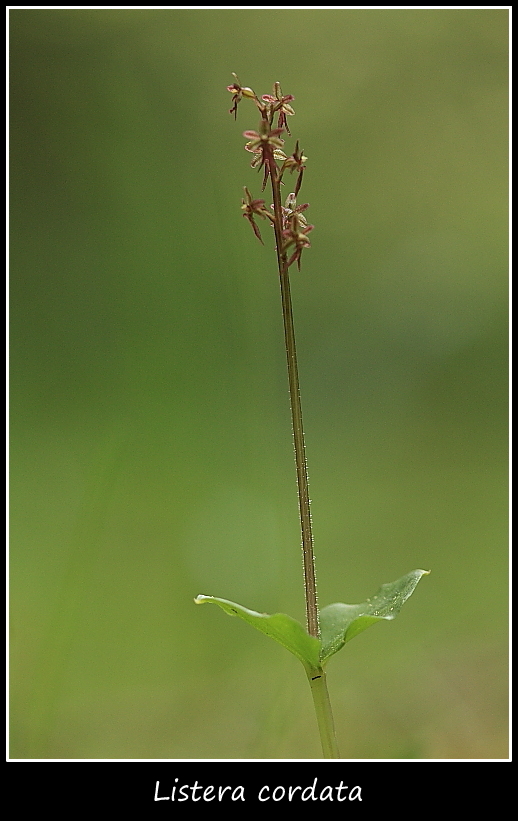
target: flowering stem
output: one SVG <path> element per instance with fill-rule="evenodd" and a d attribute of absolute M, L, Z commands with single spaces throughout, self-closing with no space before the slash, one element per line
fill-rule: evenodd
<path fill-rule="evenodd" d="M 300 188 L 306 159 L 297 142 L 291 157 L 283 153 L 284 140 L 280 136 L 285 129 L 290 134 L 285 115 L 295 114 L 290 103 L 295 97 L 283 94 L 279 83 L 274 83 L 274 95 L 263 95 L 261 102 L 252 89 L 242 86 L 234 73 L 234 83 L 226 88 L 233 94 L 231 113 L 237 116 L 237 106 L 243 97 L 252 99 L 261 113 L 261 119 L 258 131 L 247 130 L 242 134 L 249 140 L 244 148 L 255 156 L 250 166 L 264 169 L 263 191 L 269 177 L 271 183 L 273 199 L 273 214 L 267 210 L 263 199 L 254 199 L 246 187 L 242 207 L 243 215 L 249 220 L 257 238 L 263 242 L 255 218 L 260 217 L 273 223 L 280 285 L 296 467 L 301 528 L 307 629 L 310 636 L 320 639 L 320 633 L 309 492 L 293 317 L 289 273 L 289 268 L 295 261 L 299 270 L 302 251 L 311 246 L 307 236 L 314 226 L 308 224 L 303 213 L 308 207 L 307 203 L 296 207 L 296 197 Z M 324 758 L 339 758 L 332 713 L 324 670 L 320 665 L 306 668 L 313 697 Z M 281 204 L 281 180 L 285 171 L 298 173 L 294 193 L 289 195 L 284 208 Z M 278 118 L 277 128 L 272 126 L 276 114 Z M 276 159 L 282 164 L 278 168 Z"/>
<path fill-rule="evenodd" d="M 307 627 L 309 635 L 319 638 L 320 634 L 309 490 L 296 349 L 287 252 L 282 252 L 282 213 L 279 181 L 274 160 L 269 158 L 270 177 L 272 187 L 275 223 L 274 224 L 277 258 L 279 271 L 283 319 L 294 443 L 301 527 Z M 332 711 L 324 669 L 307 671 L 315 709 L 324 758 L 329 759 L 340 759 L 336 738 Z"/>
<path fill-rule="evenodd" d="M 300 394 L 296 349 L 287 255 L 282 249 L 282 213 L 279 181 L 276 166 L 273 157 L 268 157 L 274 204 L 274 224 L 281 293 L 291 410 L 293 431 L 301 527 L 306 607 L 307 628 L 310 635 L 319 638 L 319 624 L 312 529 L 306 457 Z"/>

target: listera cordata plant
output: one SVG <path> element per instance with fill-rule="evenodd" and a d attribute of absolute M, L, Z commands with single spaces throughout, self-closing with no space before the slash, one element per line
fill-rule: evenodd
<path fill-rule="evenodd" d="M 237 119 L 238 104 L 245 98 L 255 104 L 259 118 L 258 130 L 246 130 L 243 134 L 247 141 L 244 147 L 252 156 L 251 166 L 262 173 L 262 192 L 270 186 L 273 204 L 267 207 L 265 198 L 255 198 L 246 186 L 241 208 L 257 239 L 264 243 L 258 221 L 263 221 L 273 228 L 281 297 L 293 433 L 302 542 L 303 571 L 306 608 L 306 627 L 289 615 L 282 613 L 268 614 L 256 612 L 229 600 L 200 594 L 194 601 L 199 604 L 209 602 L 219 605 L 227 614 L 236 616 L 277 641 L 296 656 L 303 663 L 311 688 L 324 758 L 340 758 L 327 686 L 325 668 L 329 659 L 351 639 L 377 621 L 394 619 L 426 571 L 416 569 L 394 582 L 382 585 L 375 595 L 360 604 L 334 603 L 319 610 L 317 594 L 310 504 L 289 273 L 294 265 L 300 271 L 302 254 L 310 247 L 309 235 L 313 228 L 306 219 L 307 203 L 297 205 L 307 159 L 297 141 L 291 155 L 287 152 L 283 135 L 291 136 L 287 118 L 294 115 L 293 96 L 283 94 L 279 82 L 274 83 L 273 93 L 259 97 L 251 88 L 242 86 L 234 73 L 234 82 L 226 88 L 233 94 L 230 112 Z M 294 181 L 294 190 L 285 197 L 281 193 L 288 179 Z"/>

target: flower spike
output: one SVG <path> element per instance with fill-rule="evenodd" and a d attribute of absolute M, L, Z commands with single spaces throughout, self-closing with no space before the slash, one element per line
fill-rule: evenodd
<path fill-rule="evenodd" d="M 257 217 L 270 221 L 274 227 L 279 267 L 282 277 L 295 261 L 300 271 L 302 250 L 311 247 L 308 235 L 313 229 L 313 225 L 308 224 L 304 213 L 309 206 L 307 202 L 298 206 L 296 202 L 302 183 L 307 159 L 297 141 L 291 155 L 284 151 L 284 132 L 291 136 L 286 117 L 296 114 L 291 104 L 294 99 L 293 95 L 283 93 L 279 82 L 274 82 L 272 94 L 266 94 L 259 98 L 251 88 L 242 86 L 236 74 L 232 73 L 235 82 L 226 87 L 233 94 L 230 113 L 237 117 L 237 108 L 243 97 L 253 100 L 260 114 L 261 119 L 257 130 L 247 130 L 242 133 L 247 141 L 244 147 L 252 156 L 251 167 L 263 171 L 262 191 L 270 179 L 274 202 L 271 207 L 271 211 L 266 208 L 264 199 L 254 199 L 246 186 L 241 208 L 243 216 L 249 221 L 256 237 L 263 243 L 262 237 L 256 221 Z M 283 207 L 281 203 L 281 185 L 284 185 L 283 177 L 286 172 L 297 174 L 293 193 L 289 194 Z"/>

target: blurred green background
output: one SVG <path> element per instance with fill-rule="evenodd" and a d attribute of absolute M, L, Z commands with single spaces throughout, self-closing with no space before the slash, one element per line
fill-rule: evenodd
<path fill-rule="evenodd" d="M 383 623 L 346 647 L 329 665 L 329 685 L 343 758 L 498 758 L 507 757 L 507 106 L 508 12 L 504 10 L 299 10 L 10 10 L 11 196 L 11 758 L 311 759 L 321 755 L 309 688 L 301 664 L 277 645 L 218 609 L 193 605 L 197 593 L 228 597 L 259 611 L 284 611 L 304 620 L 300 542 L 280 306 L 273 240 L 264 226 L 264 249 L 240 215 L 243 184 L 258 197 L 262 178 L 250 169 L 242 132 L 259 124 L 253 103 L 242 101 L 237 123 L 229 116 L 231 71 L 262 95 L 277 81 L 295 98 L 291 130 L 310 159 L 299 201 L 310 201 L 311 245 L 292 281 L 321 604 L 363 601 L 381 585 L 419 567 L 432 570 L 394 624 Z"/>

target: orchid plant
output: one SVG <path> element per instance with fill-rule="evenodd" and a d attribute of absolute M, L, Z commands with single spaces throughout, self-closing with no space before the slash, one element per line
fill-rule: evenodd
<path fill-rule="evenodd" d="M 274 83 L 273 94 L 257 95 L 251 88 L 243 86 L 234 73 L 234 82 L 226 88 L 233 96 L 230 112 L 237 119 L 238 105 L 244 99 L 253 101 L 259 114 L 259 129 L 244 131 L 245 149 L 253 155 L 251 167 L 263 171 L 262 191 L 270 184 L 273 202 L 269 209 L 264 198 L 255 198 L 245 186 L 241 209 L 259 242 L 263 242 L 257 219 L 264 220 L 273 227 L 281 297 L 294 444 L 301 531 L 306 617 L 306 627 L 285 613 L 266 614 L 254 611 L 226 599 L 204 595 L 197 596 L 195 603 L 216 603 L 229 615 L 236 616 L 277 641 L 296 656 L 303 664 L 311 688 L 324 758 L 340 758 L 326 679 L 325 667 L 330 658 L 350 640 L 371 625 L 381 620 L 390 620 L 395 617 L 427 571 L 417 569 L 391 583 L 382 585 L 375 595 L 360 604 L 334 603 L 320 610 L 318 606 L 310 503 L 289 272 L 295 262 L 300 272 L 302 252 L 311 247 L 308 235 L 315 227 L 308 223 L 305 214 L 310 204 L 297 204 L 307 160 L 297 141 L 291 154 L 286 154 L 283 134 L 291 135 L 287 119 L 295 114 L 292 95 L 284 95 L 278 82 Z M 281 186 L 285 185 L 284 177 L 288 174 L 297 174 L 293 193 L 289 193 L 282 206 Z"/>

